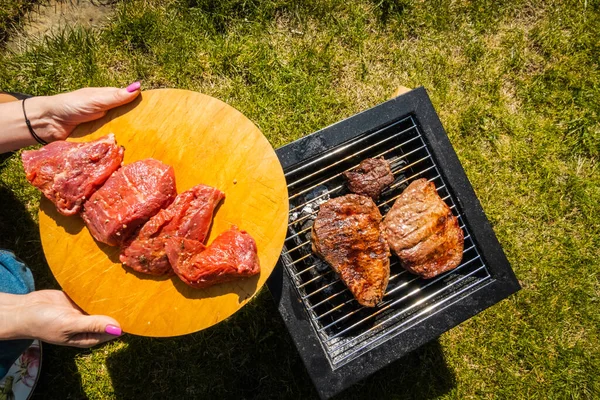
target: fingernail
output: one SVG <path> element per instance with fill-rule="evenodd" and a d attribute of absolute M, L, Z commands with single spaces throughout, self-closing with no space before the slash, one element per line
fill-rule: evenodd
<path fill-rule="evenodd" d="M 108 334 L 116 336 L 120 336 L 122 335 L 122 331 L 120 327 L 113 325 L 110 324 L 105 327 L 105 332 Z"/>
<path fill-rule="evenodd" d="M 129 85 L 126 89 L 126 90 L 130 93 L 134 92 L 140 89 L 141 85 L 139 81 L 137 81 Z"/>

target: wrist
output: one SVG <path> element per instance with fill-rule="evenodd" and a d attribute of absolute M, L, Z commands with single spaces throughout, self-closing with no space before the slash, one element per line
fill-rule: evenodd
<path fill-rule="evenodd" d="M 0 293 L 0 340 L 25 339 L 31 338 L 28 327 L 28 309 L 27 304 L 29 300 L 28 295 L 20 295 Z"/>
<path fill-rule="evenodd" d="M 60 139 L 57 134 L 58 130 L 56 126 L 56 122 L 53 117 L 51 110 L 49 109 L 51 102 L 50 98 L 47 96 L 35 96 L 27 99 L 25 103 L 25 111 L 27 119 L 30 121 L 32 129 L 41 139 L 49 143 L 50 142 Z"/>

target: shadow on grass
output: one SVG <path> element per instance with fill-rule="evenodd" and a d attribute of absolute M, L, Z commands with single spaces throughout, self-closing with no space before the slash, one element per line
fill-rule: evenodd
<path fill-rule="evenodd" d="M 11 250 L 31 268 L 34 277 L 36 289 L 58 289 L 59 286 L 53 277 L 45 261 L 41 244 L 38 226 L 32 219 L 30 214 L 23 204 L 10 189 L 0 185 L 0 244 L 0 248 Z M 58 346 L 54 346 L 44 343 L 42 351 L 42 370 L 40 379 L 34 392 L 33 399 L 54 398 L 68 398 L 81 399 L 86 397 L 82 387 L 81 378 L 75 363 L 75 358 L 78 354 L 89 350 L 74 349 Z M 12 152 L 0 155 L 0 166 L 8 157 L 12 156 Z"/>
<path fill-rule="evenodd" d="M 269 294 L 264 289 L 256 299 L 223 323 L 198 333 L 176 338 L 155 339 L 130 336 L 123 337 L 126 347 L 121 351 L 109 356 L 107 364 L 116 399 L 156 398 L 281 399 L 319 399 L 316 391 Z M 425 399 L 436 398 L 450 391 L 455 385 L 454 375 L 447 367 L 440 344 L 434 341 L 393 363 L 336 397 L 337 399 L 388 398 L 404 398 Z"/>
<path fill-rule="evenodd" d="M 33 394 L 32 400 L 53 398 L 58 399 L 88 399 L 88 397 L 83 389 L 81 375 L 75 362 L 75 358 L 80 355 L 91 354 L 90 350 L 51 345 L 44 343 L 42 350 L 42 373 Z"/>

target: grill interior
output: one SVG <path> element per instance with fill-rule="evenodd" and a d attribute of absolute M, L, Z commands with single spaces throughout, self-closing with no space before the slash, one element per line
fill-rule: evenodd
<path fill-rule="evenodd" d="M 306 310 L 312 327 L 333 370 L 338 368 L 376 347 L 489 283 L 491 276 L 461 216 L 462 212 L 452 193 L 450 193 L 414 117 L 410 115 L 373 132 L 363 134 L 285 170 L 289 193 L 290 207 L 288 231 L 281 259 L 283 266 Z M 311 228 L 321 203 L 331 198 L 347 194 L 342 173 L 356 167 L 363 159 L 380 156 L 391 162 L 395 180 L 376 203 L 384 216 L 404 189 L 414 179 L 425 178 L 434 183 L 440 196 L 457 216 L 465 237 L 463 260 L 456 269 L 428 280 L 422 279 L 404 270 L 395 255 L 391 260 L 389 284 L 382 303 L 373 309 L 360 306 L 329 265 L 311 252 Z"/>

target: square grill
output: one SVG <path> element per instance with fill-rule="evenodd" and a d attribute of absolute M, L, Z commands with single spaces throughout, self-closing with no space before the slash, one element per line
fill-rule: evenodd
<path fill-rule="evenodd" d="M 290 205 L 288 232 L 280 260 L 282 274 L 276 274 L 269 280 L 269 286 L 279 303 L 279 309 L 322 398 L 331 396 L 358 380 L 519 289 L 518 284 L 492 231 L 424 90 L 420 88 L 297 141 L 278 150 L 288 185 Z M 390 162 L 395 180 L 382 194 L 376 204 L 384 216 L 409 183 L 416 179 L 425 178 L 434 183 L 439 194 L 457 217 L 465 238 L 463 259 L 456 269 L 426 280 L 403 270 L 396 255 L 391 258 L 389 283 L 383 301 L 373 309 L 361 306 L 329 265 L 313 253 L 311 247 L 311 229 L 320 205 L 329 199 L 349 193 L 344 183 L 343 172 L 355 169 L 364 158 L 381 156 Z"/>

